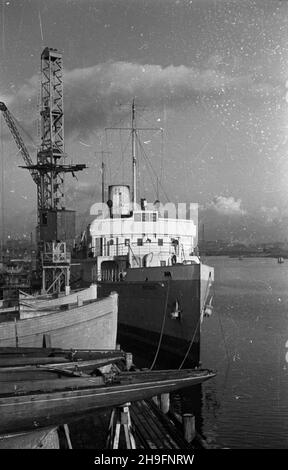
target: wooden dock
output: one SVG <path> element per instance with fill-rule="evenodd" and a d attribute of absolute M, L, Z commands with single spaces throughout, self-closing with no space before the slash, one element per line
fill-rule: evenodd
<path fill-rule="evenodd" d="M 192 447 L 173 423 L 158 407 L 152 400 L 142 400 L 144 401 L 134 402 L 131 406 L 131 418 L 134 430 L 134 434 L 137 448 L 146 449 L 191 449 Z"/>
<path fill-rule="evenodd" d="M 83 410 L 77 420 L 74 408 L 70 423 L 59 426 L 60 420 L 50 424 L 47 429 L 6 436 L 0 441 L 0 448 L 23 448 L 53 448 L 86 449 L 148 449 L 152 450 L 171 449 L 191 450 L 201 447 L 207 448 L 205 441 L 196 433 L 194 416 L 189 413 L 181 415 L 170 409 L 170 395 L 162 388 L 153 386 L 153 394 L 158 391 L 158 395 L 151 398 L 151 394 L 143 393 L 136 395 L 127 393 L 120 397 L 117 391 L 118 402 L 107 402 L 107 407 L 100 407 L 91 412 L 91 407 Z M 7 348 L 2 351 L 3 355 L 1 365 L 2 394 L 6 387 L 9 392 L 20 381 L 22 393 L 25 387 L 32 387 L 31 383 L 37 370 L 37 380 L 32 383 L 34 387 L 39 387 L 44 382 L 46 394 L 57 387 L 63 388 L 63 379 L 60 384 L 54 376 L 47 381 L 46 374 L 54 369 L 55 360 L 57 364 L 57 374 L 62 369 L 69 374 L 71 364 L 75 368 L 76 353 L 70 357 L 72 351 L 41 349 L 41 356 L 34 357 L 35 349 Z M 131 368 L 132 356 L 124 361 L 120 351 L 110 351 L 110 356 L 106 350 L 103 359 L 104 363 L 118 361 L 113 366 L 125 384 L 125 390 L 130 387 L 134 393 L 136 385 L 131 382 L 134 375 L 138 381 L 144 375 L 146 389 L 150 375 L 158 373 L 158 381 L 167 375 L 171 378 L 176 371 L 139 371 Z M 86 362 L 95 368 L 95 361 L 99 367 L 99 351 L 95 351 L 92 359 L 92 351 L 77 351 L 78 357 L 76 376 L 65 378 L 65 386 L 69 388 L 67 382 L 75 387 L 75 383 L 88 379 L 80 374 L 80 369 L 85 370 Z M 20 432 L 13 421 L 14 428 L 9 427 L 10 414 L 4 432 Z M 192 380 L 202 379 L 203 371 L 193 371 Z M 89 382 L 98 380 L 103 381 L 102 377 L 91 377 L 87 375 Z M 210 371 L 205 371 L 204 380 L 211 376 Z M 190 371 L 183 371 L 185 380 L 187 373 L 190 379 Z M 42 365 L 44 369 L 35 369 L 35 365 Z M 57 357 L 49 357 L 53 350 Z M 117 382 L 112 391 L 121 386 Z M 139 401 L 123 402 L 128 399 L 137 400 Z M 40 414 L 38 420 L 47 417 Z M 86 361 L 87 353 L 91 361 Z M 45 370 L 48 360 L 49 370 Z M 13 382 L 15 374 L 18 382 Z M 175 387 L 176 379 L 172 379 Z"/>
<path fill-rule="evenodd" d="M 190 443 L 185 440 L 182 430 L 182 426 L 177 426 L 152 400 L 141 400 L 143 401 L 134 402 L 129 406 L 130 410 L 131 425 L 130 430 L 134 440 L 136 449 L 176 449 L 190 450 L 201 447 L 207 448 L 207 446 L 199 444 L 199 436 L 196 432 L 196 439 Z M 125 434 L 124 426 L 118 427 L 118 434 L 115 426 L 113 433 L 109 427 L 111 420 L 111 415 L 112 409 L 107 409 L 81 420 L 70 424 L 69 426 L 72 448 L 77 449 L 81 448 L 102 450 L 113 448 L 113 441 L 117 441 L 117 448 L 121 449 L 134 448 L 127 446 L 127 441 L 131 442 Z M 61 447 L 67 447 L 65 440 L 63 438 Z"/>

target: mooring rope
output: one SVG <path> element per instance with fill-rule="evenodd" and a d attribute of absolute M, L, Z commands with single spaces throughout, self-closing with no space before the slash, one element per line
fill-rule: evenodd
<path fill-rule="evenodd" d="M 188 347 L 183 360 L 182 361 L 178 369 L 179 370 L 182 368 L 187 358 L 190 351 L 195 338 L 196 333 L 204 314 L 204 313 L 207 303 L 208 296 L 211 285 L 210 280 L 211 282 L 211 273 L 210 271 L 204 298 L 205 300 L 203 304 L 203 308 L 201 310 L 197 324 L 195 330 L 191 339 Z"/>
<path fill-rule="evenodd" d="M 153 361 L 150 367 L 150 370 L 152 370 L 157 360 L 161 345 L 163 336 L 166 318 L 168 302 L 170 287 L 170 280 L 168 280 L 166 295 L 165 302 L 164 314 L 163 315 L 161 330 L 158 345 L 157 350 L 154 357 Z"/>
<path fill-rule="evenodd" d="M 200 323 L 201 319 L 201 315 L 199 315 L 199 318 L 193 335 L 190 342 L 183 360 L 182 361 L 178 369 L 179 371 L 182 368 L 185 362 L 190 351 L 195 338 L 196 333 Z"/>

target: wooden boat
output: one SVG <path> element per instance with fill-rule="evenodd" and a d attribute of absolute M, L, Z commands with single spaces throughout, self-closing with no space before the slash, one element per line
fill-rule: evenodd
<path fill-rule="evenodd" d="M 13 313 L 21 311 L 22 312 L 36 311 L 63 306 L 63 305 L 80 304 L 86 301 L 97 299 L 97 285 L 92 283 L 89 287 L 86 288 L 73 290 L 68 293 L 46 294 L 39 294 L 31 295 L 19 290 L 18 299 L 14 301 L 13 305 L 8 305 L 10 300 L 0 300 L 0 321 L 4 314 L 13 316 Z"/>
<path fill-rule="evenodd" d="M 149 398 L 158 394 L 169 392 L 199 384 L 215 376 L 215 373 L 208 370 L 177 370 L 122 372 L 103 374 L 99 376 L 83 375 L 64 368 L 52 367 L 45 365 L 39 371 L 39 366 L 0 368 L 0 434 L 29 431 L 65 423 L 101 408 L 112 407 L 131 401 L 135 401 Z"/>
<path fill-rule="evenodd" d="M 114 362 L 124 360 L 127 354 L 120 350 L 91 350 L 51 348 L 21 348 L 10 347 L 6 348 L 0 348 L 0 369 L 2 373 L 2 379 L 5 371 L 11 375 L 14 371 L 18 374 L 29 372 L 28 366 L 39 367 L 39 373 L 41 366 L 47 366 L 50 368 L 64 369 L 67 371 L 76 367 L 78 371 L 82 371 L 86 369 L 90 370 L 110 364 Z M 31 378 L 32 380 L 36 374 L 33 368 L 34 373 Z"/>
<path fill-rule="evenodd" d="M 73 295 L 67 296 L 64 303 L 64 298 L 57 298 L 34 300 L 34 307 L 40 302 L 42 308 L 32 308 L 26 311 L 17 309 L 6 314 L 2 313 L 0 323 L 0 346 L 6 346 L 6 354 L 10 353 L 10 361 L 15 365 L 20 362 L 24 363 L 24 353 L 27 359 L 27 348 L 23 351 L 21 347 L 30 346 L 30 365 L 33 361 L 33 347 L 37 347 L 37 355 L 41 354 L 38 348 L 44 345 L 53 345 L 54 350 L 41 348 L 47 363 L 59 362 L 59 349 L 54 348 L 100 349 L 105 350 L 106 361 L 103 355 L 99 359 L 94 361 L 94 366 L 100 367 L 107 363 L 107 354 L 116 347 L 118 307 L 118 295 L 114 293 L 110 296 L 100 300 L 84 300 L 94 293 L 92 289 L 85 289 L 80 292 L 80 303 L 79 299 L 79 292 L 75 293 L 77 304 L 73 303 Z M 0 448 L 36 448 L 40 446 L 47 448 L 56 448 L 58 440 L 57 430 L 49 428 L 42 431 L 32 431 L 29 435 L 25 432 L 20 435 L 17 429 L 17 435 L 0 436 Z M 91 352 L 87 351 L 86 356 L 91 361 Z M 16 346 L 14 353 L 9 346 Z M 81 367 L 84 371 L 85 365 L 83 361 Z M 108 362 L 114 362 L 110 357 Z M 46 356 L 53 355 L 53 359 Z M 22 358 L 18 357 L 21 352 Z"/>
<path fill-rule="evenodd" d="M 35 366 L 37 366 L 37 375 L 38 379 L 47 378 L 47 372 L 42 371 L 43 366 L 62 374 L 63 368 L 68 376 L 72 371 L 72 375 L 89 371 L 92 373 L 95 369 L 102 368 L 125 359 L 126 355 L 123 351 L 117 350 L 66 350 L 58 348 L 17 348 L 9 347 L 7 348 L 0 348 L 0 366 L 2 381 L 6 379 L 10 381 L 16 378 L 18 382 L 22 378 L 26 380 L 35 380 Z M 58 431 L 58 425 L 52 427 L 44 428 L 27 432 L 7 433 L 0 435 L 0 449 L 17 449 L 58 448 L 60 447 Z"/>
<path fill-rule="evenodd" d="M 80 289 L 73 291 L 66 295 L 64 294 L 55 296 L 51 294 L 41 295 L 30 295 L 23 292 L 19 292 L 19 306 L 21 310 L 37 310 L 45 308 L 52 308 L 57 306 L 70 304 L 88 301 L 97 299 L 97 284 L 91 284 L 90 286 L 84 289 Z"/>
<path fill-rule="evenodd" d="M 117 327 L 118 305 L 118 294 L 112 293 L 111 295 L 100 300 L 85 301 L 82 305 L 74 304 L 70 304 L 39 310 L 19 313 L 15 315 L 13 321 L 9 320 L 0 322 L 0 346 L 33 347 L 43 347 L 43 342 L 47 345 L 60 348 L 99 349 L 115 349 L 116 343 Z"/>

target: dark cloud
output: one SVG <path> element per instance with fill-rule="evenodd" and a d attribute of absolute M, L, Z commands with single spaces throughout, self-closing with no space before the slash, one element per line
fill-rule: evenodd
<path fill-rule="evenodd" d="M 253 76 L 248 75 L 232 76 L 226 71 L 217 70 L 218 65 L 221 61 L 220 55 L 216 62 L 211 59 L 214 68 L 209 64 L 203 68 L 180 66 L 141 65 L 136 63 L 120 62 L 108 62 L 89 67 L 65 71 L 64 76 L 65 133 L 86 136 L 94 130 L 105 127 L 116 117 L 120 117 L 129 111 L 118 105 L 131 103 L 132 98 L 138 99 L 143 106 L 156 106 L 164 103 L 168 106 L 174 107 L 188 101 L 195 103 L 201 97 L 223 99 L 226 95 L 244 90 L 257 98 L 264 92 L 270 94 L 279 93 L 279 86 L 262 82 L 255 83 Z M 39 88 L 38 77 L 34 76 L 24 84 L 15 95 L 6 98 L 9 107 L 17 109 L 21 120 L 25 121 L 26 126 L 30 123 L 30 131 L 35 130 L 35 122 Z M 33 108 L 36 113 L 31 117 Z"/>

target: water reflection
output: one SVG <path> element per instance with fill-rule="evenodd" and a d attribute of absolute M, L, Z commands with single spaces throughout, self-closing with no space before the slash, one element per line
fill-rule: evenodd
<path fill-rule="evenodd" d="M 269 449 L 288 448 L 288 295 L 288 262 L 280 266 L 272 259 L 245 259 L 241 260 L 226 258 L 208 258 L 207 263 L 215 267 L 216 278 L 213 315 L 203 321 L 201 337 L 201 355 L 202 367 L 217 371 L 217 376 L 199 386 L 181 392 L 173 396 L 172 404 L 179 413 L 190 412 L 196 415 L 196 429 L 215 447 Z M 167 368 L 167 363 L 162 365 Z"/>

